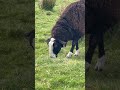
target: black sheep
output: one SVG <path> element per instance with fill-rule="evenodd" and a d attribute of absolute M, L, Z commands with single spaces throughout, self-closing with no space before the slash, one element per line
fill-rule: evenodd
<path fill-rule="evenodd" d="M 91 63 L 92 57 L 94 53 L 95 48 L 98 46 L 99 52 L 99 56 L 98 54 L 99 59 L 95 67 L 96 71 L 97 69 L 98 71 L 103 69 L 105 62 L 105 58 L 104 41 L 104 37 L 103 39 L 104 34 L 108 29 L 114 25 L 119 21 L 120 21 L 120 1 L 118 0 L 86 0 L 86 3 L 85 0 L 80 0 L 80 1 L 73 3 L 69 6 L 66 9 L 63 13 L 60 18 L 55 25 L 52 30 L 52 36 L 49 43 L 49 52 L 51 57 L 56 57 L 60 50 L 65 44 L 66 46 L 67 41 L 71 40 L 73 41 L 72 46 L 78 45 L 78 41 L 80 37 L 81 37 L 85 34 L 90 34 L 88 49 L 85 56 L 86 64 L 86 69 L 88 69 Z M 70 49 L 72 49 L 68 55 L 68 56 L 71 55 L 73 48 Z"/>
<path fill-rule="evenodd" d="M 90 34 L 88 49 L 86 53 L 85 59 L 86 61 L 86 69 L 88 70 L 91 63 L 92 57 L 94 53 L 95 48 L 98 46 L 99 52 L 98 58 L 99 56 L 99 58 L 95 67 L 95 69 L 99 71 L 103 69 L 105 62 L 105 58 L 104 41 L 104 32 L 106 32 L 111 26 L 112 28 L 114 24 L 115 25 L 119 20 L 120 22 L 120 5 L 119 7 L 120 1 L 118 0 L 86 0 L 86 4 L 85 2 L 86 7 L 85 14 L 86 14 L 85 17 L 86 22 L 85 20 L 86 27 L 85 25 L 86 34 Z"/>
<path fill-rule="evenodd" d="M 70 40 L 72 40 L 72 47 L 70 51 L 67 56 L 67 57 L 71 57 L 71 56 L 73 52 L 73 50 L 76 44 L 76 51 L 75 55 L 78 55 L 79 54 L 78 41 L 85 33 L 85 6 L 84 2 L 78 1 L 74 3 L 73 3 L 67 7 L 63 13 L 60 17 L 58 21 L 56 23 L 52 30 L 51 34 L 52 34 L 51 38 L 48 40 L 49 44 L 49 51 L 50 57 L 57 57 L 57 55 L 61 49 L 62 47 L 66 46 L 66 43 Z"/>

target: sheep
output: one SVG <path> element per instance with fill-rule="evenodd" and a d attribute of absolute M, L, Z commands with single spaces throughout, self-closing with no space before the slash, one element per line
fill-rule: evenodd
<path fill-rule="evenodd" d="M 89 42 L 88 46 L 89 46 L 87 51 L 86 52 L 85 58 L 86 62 L 86 70 L 88 71 L 91 64 L 92 57 L 94 53 L 95 48 L 98 46 L 99 52 L 99 56 L 98 56 L 99 58 L 95 66 L 95 70 L 100 71 L 102 71 L 104 67 L 105 61 L 105 55 L 104 44 L 104 40 L 103 35 L 104 37 L 104 32 L 105 32 L 110 29 L 109 28 L 114 26 L 114 25 L 120 21 L 120 5 L 119 7 L 120 1 L 118 0 L 86 0 L 86 4 L 85 2 L 86 7 L 85 14 L 86 14 L 85 17 L 86 21 L 85 22 L 86 26 L 84 27 L 87 29 L 85 29 L 86 34 L 90 34 Z"/>
<path fill-rule="evenodd" d="M 56 58 L 62 47 L 65 47 L 68 41 L 72 40 L 72 46 L 70 51 L 67 55 L 68 58 L 72 56 L 74 48 L 76 45 L 76 50 L 75 55 L 78 55 L 79 53 L 78 40 L 82 37 L 84 36 L 85 32 L 85 5 L 83 1 L 85 0 L 82 1 L 78 1 L 71 4 L 67 7 L 58 20 L 55 25 L 52 29 L 51 33 L 51 37 L 52 38 L 48 39 L 49 47 L 49 53 L 50 57 L 55 58 Z"/>
<path fill-rule="evenodd" d="M 57 55 L 63 46 L 66 46 L 67 41 L 72 40 L 73 42 L 72 46 L 76 45 L 78 44 L 73 44 L 77 42 L 78 42 L 79 38 L 80 38 L 85 34 L 90 34 L 88 48 L 85 55 L 86 67 L 85 69 L 88 70 L 91 64 L 91 62 L 94 52 L 95 49 L 98 45 L 99 53 L 98 58 L 99 58 L 95 66 L 95 70 L 99 71 L 103 70 L 103 68 L 105 63 L 105 59 L 104 40 L 104 34 L 109 28 L 113 26 L 120 21 L 120 7 L 119 5 L 120 1 L 118 0 L 86 0 L 86 3 L 85 0 L 80 0 L 80 1 L 73 3 L 65 9 L 65 10 L 58 21 L 56 23 L 52 30 L 52 35 L 50 39 L 48 40 L 49 42 L 49 51 L 50 57 L 57 57 Z M 70 55 L 74 52 L 70 51 L 67 56 L 72 56 Z"/>

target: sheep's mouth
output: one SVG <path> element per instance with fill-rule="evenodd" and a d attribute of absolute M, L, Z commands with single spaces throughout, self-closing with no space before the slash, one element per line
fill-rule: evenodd
<path fill-rule="evenodd" d="M 56 54 L 52 54 L 51 56 L 50 54 L 50 58 L 57 58 L 57 55 Z"/>

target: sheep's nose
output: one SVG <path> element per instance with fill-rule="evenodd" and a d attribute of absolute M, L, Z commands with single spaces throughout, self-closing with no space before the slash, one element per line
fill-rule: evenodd
<path fill-rule="evenodd" d="M 56 58 L 58 56 L 54 55 L 51 55 L 50 58 Z"/>

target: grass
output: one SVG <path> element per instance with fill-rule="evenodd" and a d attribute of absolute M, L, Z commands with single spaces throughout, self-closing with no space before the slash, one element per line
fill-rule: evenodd
<path fill-rule="evenodd" d="M 81 55 L 77 57 L 73 56 L 71 59 L 68 59 L 67 60 L 66 55 L 69 51 L 71 46 L 70 41 L 67 46 L 67 47 L 62 49 L 57 59 L 53 59 L 49 58 L 48 50 L 48 46 L 45 40 L 50 37 L 51 30 L 55 23 L 59 17 L 64 8 L 72 2 L 74 2 L 74 0 L 71 0 L 63 2 L 62 0 L 57 0 L 56 4 L 53 10 L 52 11 L 48 11 L 42 10 L 38 7 L 38 3 L 36 0 L 35 5 L 35 26 L 36 34 L 35 43 L 36 47 L 35 54 L 36 61 L 35 62 L 35 86 L 36 90 L 84 90 L 85 88 L 85 78 L 84 63 L 85 47 L 84 43 L 84 39 L 82 40 L 80 40 L 80 47 Z M 49 13 L 51 15 L 46 15 Z"/>
<path fill-rule="evenodd" d="M 31 11 L 35 9 L 34 8 L 29 11 L 29 8 L 32 8 L 32 4 L 33 2 L 29 0 L 23 0 L 19 1 L 11 0 L 1 0 L 0 3 L 0 25 L 0 90 L 17 90 L 26 89 L 33 90 L 34 86 L 34 53 L 32 49 L 28 46 L 28 43 L 24 36 L 24 33 L 30 31 L 34 21 L 34 17 L 31 15 L 35 13 Z M 27 17 L 29 18 L 26 18 Z"/>

